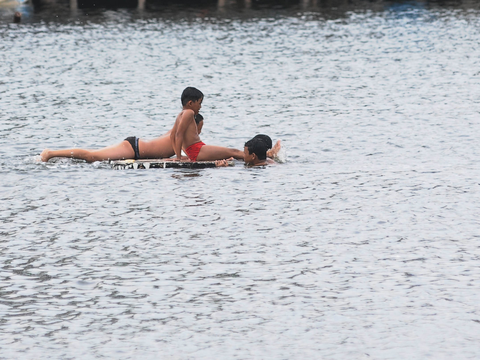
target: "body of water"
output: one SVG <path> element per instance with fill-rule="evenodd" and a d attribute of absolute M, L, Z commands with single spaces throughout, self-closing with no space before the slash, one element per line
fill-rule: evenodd
<path fill-rule="evenodd" d="M 440 7 L 423 3 L 398 3 L 391 2 L 325 11 L 291 9 L 227 12 L 194 10 L 171 14 L 125 10 L 50 14 L 25 11 L 20 25 L 11 23 L 12 8 L 0 8 L 0 350 L 0 359 L 476 359 L 480 358 L 480 142 L 480 46 L 480 8 L 473 6 Z M 181 108 L 180 95 L 185 86 L 195 86 L 205 94 L 201 113 L 206 117 L 201 139 L 208 144 L 242 148 L 245 141 L 261 132 L 283 141 L 285 162 L 265 168 L 246 168 L 238 161 L 235 167 L 200 170 L 160 169 L 115 171 L 107 163 L 57 159 L 42 164 L 35 160 L 44 148 L 98 148 L 119 142 L 129 135 L 153 139 L 169 130 Z"/>

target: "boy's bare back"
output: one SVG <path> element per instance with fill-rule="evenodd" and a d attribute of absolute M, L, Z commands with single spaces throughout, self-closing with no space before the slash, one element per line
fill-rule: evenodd
<path fill-rule="evenodd" d="M 178 146 L 177 141 L 181 141 L 180 148 L 185 149 L 191 145 L 201 141 L 200 137 L 199 137 L 197 125 L 194 118 L 195 114 L 193 110 L 189 109 L 183 109 L 177 117 L 174 125 L 171 132 L 171 139 L 174 150 Z"/>

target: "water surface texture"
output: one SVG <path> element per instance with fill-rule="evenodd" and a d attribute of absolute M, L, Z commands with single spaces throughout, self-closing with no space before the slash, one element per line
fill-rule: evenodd
<path fill-rule="evenodd" d="M 51 18 L 32 12 L 19 24 L 10 23 L 11 8 L 1 10 L 0 48 L 0 359 L 478 359 L 480 355 L 480 143 L 479 100 L 480 60 L 480 12 L 478 7 L 430 7 L 414 3 L 408 6 L 380 6 L 328 13 L 313 11 L 247 11 L 234 14 L 186 12 L 175 17 L 123 10 Z M 45 148 L 98 147 L 117 143 L 128 136 L 152 138 L 169 130 L 181 108 L 180 95 L 186 85 L 203 90 L 204 142 L 239 148 L 256 133 L 265 133 L 284 144 L 284 163 L 266 168 L 245 168 L 240 161 L 232 168 L 195 170 L 163 169 L 114 171 L 109 164 L 60 159 L 40 164 L 35 158 Z"/>

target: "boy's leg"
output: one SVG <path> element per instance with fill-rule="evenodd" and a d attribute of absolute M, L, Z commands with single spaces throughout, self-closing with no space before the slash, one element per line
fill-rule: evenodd
<path fill-rule="evenodd" d="M 91 158 L 90 162 L 95 161 L 109 160 L 113 160 L 134 159 L 135 157 L 135 152 L 131 145 L 128 141 L 124 140 L 121 143 L 100 149 L 91 151 L 90 154 Z"/>
<path fill-rule="evenodd" d="M 42 161 L 47 161 L 52 158 L 57 157 L 64 157 L 84 160 L 88 162 L 107 160 L 132 159 L 135 157 L 134 151 L 129 142 L 128 141 L 124 141 L 118 144 L 97 150 L 80 149 L 76 148 L 72 149 L 55 150 L 45 149 L 41 154 Z"/>
<path fill-rule="evenodd" d="M 224 147 L 208 145 L 203 145 L 197 157 L 197 161 L 210 161 L 226 159 L 232 157 L 239 160 L 244 160 L 244 152 L 237 149 L 228 148 Z"/>

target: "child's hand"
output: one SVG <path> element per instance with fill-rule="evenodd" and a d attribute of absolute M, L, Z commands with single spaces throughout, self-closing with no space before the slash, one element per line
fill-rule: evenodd
<path fill-rule="evenodd" d="M 229 166 L 229 161 L 232 161 L 233 159 L 233 157 L 230 157 L 232 158 L 221 160 L 216 160 L 215 163 L 216 167 L 225 167 Z"/>

